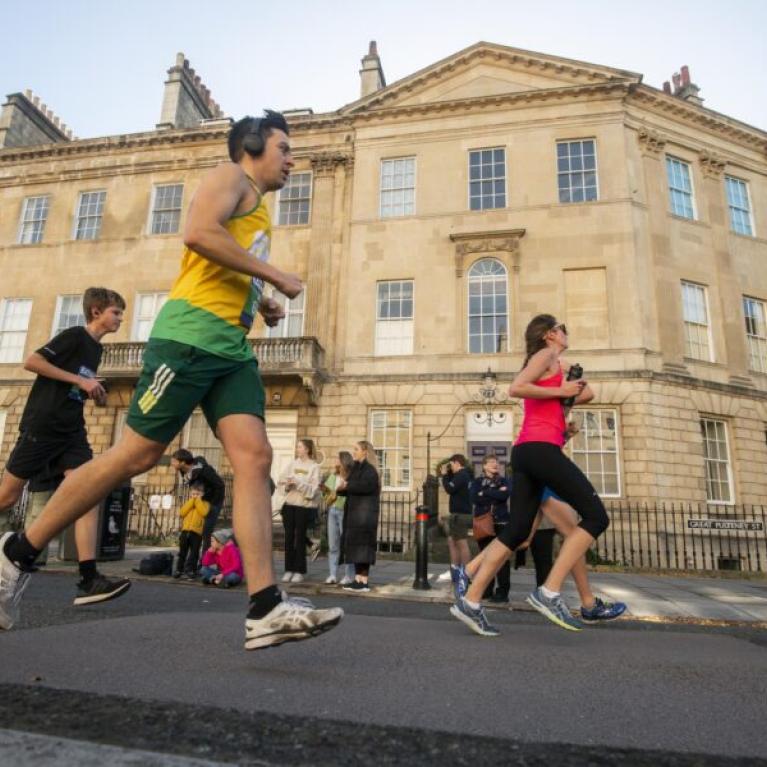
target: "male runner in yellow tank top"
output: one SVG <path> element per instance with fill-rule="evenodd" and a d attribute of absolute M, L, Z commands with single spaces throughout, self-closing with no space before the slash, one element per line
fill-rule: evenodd
<path fill-rule="evenodd" d="M 246 649 L 256 649 L 313 637 L 338 624 L 344 614 L 340 608 L 317 610 L 305 600 L 291 600 L 277 589 L 272 560 L 271 519 L 269 476 L 272 454 L 264 423 L 265 396 L 256 361 L 246 335 L 258 310 L 271 326 L 285 315 L 276 300 L 263 298 L 264 283 L 269 283 L 291 299 L 304 289 L 299 278 L 268 264 L 271 224 L 263 195 L 284 187 L 293 164 L 286 120 L 281 114 L 268 111 L 262 119 L 247 117 L 233 124 L 227 141 L 231 162 L 217 166 L 203 180 L 190 205 L 184 233 L 185 248 L 180 273 L 156 321 L 145 350 L 144 364 L 120 441 L 114 447 L 70 474 L 26 533 L 0 537 L 0 628 L 9 629 L 18 616 L 18 602 L 38 551 L 120 483 L 153 467 L 198 404 L 227 452 L 234 474 L 234 532 L 241 550 L 250 602 L 246 623 Z"/>

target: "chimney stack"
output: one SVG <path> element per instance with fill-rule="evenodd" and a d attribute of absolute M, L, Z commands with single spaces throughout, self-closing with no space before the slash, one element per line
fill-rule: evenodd
<path fill-rule="evenodd" d="M 222 111 L 212 99 L 210 91 L 202 82 L 201 78 L 190 65 L 184 54 L 180 52 L 176 55 L 175 64 L 168 71 L 168 80 L 166 80 L 160 121 L 156 127 L 160 129 L 189 128 L 199 125 L 201 121 L 222 118 Z"/>
<path fill-rule="evenodd" d="M 22 93 L 9 94 L 0 114 L 0 148 L 23 147 L 64 142 L 72 140 L 72 133 L 58 116 L 28 88 Z"/>
<path fill-rule="evenodd" d="M 360 96 L 363 98 L 381 89 L 386 86 L 385 78 L 378 53 L 376 41 L 370 41 L 368 54 L 361 59 L 362 69 L 360 70 L 361 86 Z"/>
<path fill-rule="evenodd" d="M 680 72 L 673 74 L 672 78 L 674 86 L 673 94 L 668 82 L 665 82 L 663 86 L 664 93 L 668 94 L 699 106 L 703 104 L 703 99 L 699 95 L 700 88 L 696 85 L 692 83 L 688 66 L 685 65 L 680 68 Z"/>

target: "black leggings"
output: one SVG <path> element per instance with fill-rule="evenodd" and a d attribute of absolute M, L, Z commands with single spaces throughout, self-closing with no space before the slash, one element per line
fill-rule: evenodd
<path fill-rule="evenodd" d="M 551 443 L 539 442 L 528 442 L 513 446 L 511 459 L 513 470 L 510 502 L 511 520 L 498 538 L 504 545 L 513 550 L 527 539 L 540 506 L 542 493 L 545 487 L 549 488 L 564 501 L 576 509 L 581 518 L 579 525 L 595 539 L 610 525 L 607 513 L 595 489 L 580 469 L 562 453 L 561 448 Z"/>

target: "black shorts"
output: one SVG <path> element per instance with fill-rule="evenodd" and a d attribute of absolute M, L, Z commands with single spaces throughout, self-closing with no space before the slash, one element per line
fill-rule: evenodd
<path fill-rule="evenodd" d="M 12 451 L 6 465 L 6 470 L 18 478 L 27 480 L 43 472 L 50 476 L 55 476 L 76 468 L 92 459 L 93 454 L 87 439 L 87 433 L 83 430 L 73 434 L 61 435 L 34 435 L 28 432 L 23 432 Z"/>

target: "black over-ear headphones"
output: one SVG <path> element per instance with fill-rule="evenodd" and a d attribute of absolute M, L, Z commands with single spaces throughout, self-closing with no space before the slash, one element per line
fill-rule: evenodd
<path fill-rule="evenodd" d="M 254 118 L 248 131 L 243 137 L 242 146 L 247 153 L 254 157 L 258 157 L 263 153 L 265 146 L 265 141 L 260 129 L 264 118 Z"/>

